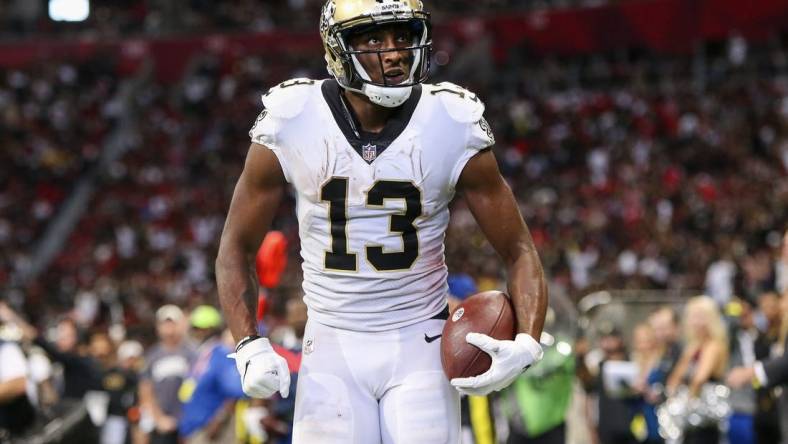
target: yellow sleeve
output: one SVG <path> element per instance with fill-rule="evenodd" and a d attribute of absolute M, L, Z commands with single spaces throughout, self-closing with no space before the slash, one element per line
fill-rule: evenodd
<path fill-rule="evenodd" d="M 468 401 L 471 425 L 475 440 L 475 444 L 495 444 L 495 440 L 494 425 L 492 419 L 492 414 L 488 397 L 484 396 L 469 396 Z"/>

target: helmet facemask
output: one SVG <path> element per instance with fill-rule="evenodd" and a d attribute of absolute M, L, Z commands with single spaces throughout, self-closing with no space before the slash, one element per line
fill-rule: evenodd
<path fill-rule="evenodd" d="M 340 56 L 345 64 L 350 66 L 345 71 L 350 74 L 346 84 L 350 87 L 359 86 L 366 84 L 382 87 L 411 87 L 421 83 L 427 78 L 429 71 L 431 44 L 429 40 L 429 32 L 425 29 L 428 25 L 420 20 L 414 19 L 407 22 L 413 34 L 413 41 L 411 45 L 401 48 L 374 49 L 368 50 L 356 50 L 347 43 L 352 35 L 364 33 L 370 26 L 363 26 L 346 30 L 340 37 L 339 42 L 342 49 Z M 397 84 L 389 82 L 385 74 L 384 58 L 385 54 L 394 52 L 407 52 L 409 71 L 403 81 Z M 382 82 L 375 82 L 360 62 L 359 57 L 366 54 L 373 54 L 377 56 L 378 67 L 382 76 Z M 388 23 L 382 23 L 374 26 L 383 26 Z"/>

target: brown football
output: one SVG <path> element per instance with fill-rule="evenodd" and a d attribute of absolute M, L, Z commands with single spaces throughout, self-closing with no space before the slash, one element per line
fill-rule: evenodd
<path fill-rule="evenodd" d="M 467 377 L 478 375 L 488 370 L 491 364 L 491 359 L 489 355 L 478 348 L 466 342 L 466 334 L 472 332 L 482 333 L 501 340 L 513 340 L 516 332 L 513 307 L 509 298 L 505 293 L 498 291 L 486 291 L 469 297 L 458 306 L 447 320 L 443 329 L 441 343 L 441 358 L 444 371 L 448 378 Z"/>

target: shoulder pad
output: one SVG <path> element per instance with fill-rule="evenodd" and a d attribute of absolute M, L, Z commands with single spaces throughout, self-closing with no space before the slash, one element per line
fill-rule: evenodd
<path fill-rule="evenodd" d="M 442 82 L 434 85 L 425 85 L 425 92 L 440 99 L 449 115 L 455 120 L 462 123 L 474 123 L 479 121 L 482 117 L 485 107 L 484 103 L 473 93 L 455 84 L 448 82 Z"/>
<path fill-rule="evenodd" d="M 295 117 L 301 113 L 305 104 L 319 82 L 311 79 L 303 78 L 297 78 L 283 82 L 278 85 L 271 88 L 262 96 L 262 101 L 266 110 L 274 117 L 284 119 L 289 119 Z"/>

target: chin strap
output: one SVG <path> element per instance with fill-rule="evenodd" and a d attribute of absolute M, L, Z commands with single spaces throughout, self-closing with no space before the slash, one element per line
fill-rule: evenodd
<path fill-rule="evenodd" d="M 369 98 L 372 103 L 385 107 L 392 108 L 400 106 L 408 100 L 412 92 L 412 86 L 402 87 L 384 87 L 367 84 L 364 84 L 361 89 L 354 88 L 346 86 L 339 82 L 339 85 L 346 90 L 362 94 Z"/>
<path fill-rule="evenodd" d="M 362 93 L 368 97 L 372 102 L 378 105 L 391 108 L 400 106 L 410 97 L 413 86 L 401 87 L 384 87 L 366 84 L 362 87 Z"/>

